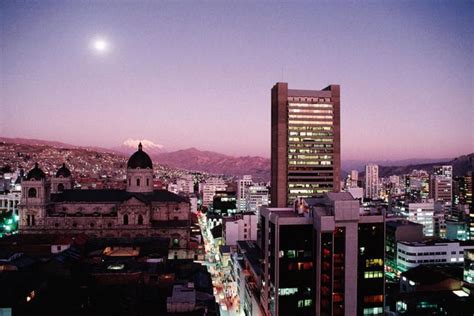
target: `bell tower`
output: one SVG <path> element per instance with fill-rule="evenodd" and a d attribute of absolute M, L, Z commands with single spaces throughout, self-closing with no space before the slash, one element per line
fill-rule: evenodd
<path fill-rule="evenodd" d="M 37 226 L 42 226 L 43 224 L 46 213 L 46 205 L 49 201 L 50 193 L 49 184 L 43 171 L 39 167 L 38 163 L 35 163 L 35 167 L 29 171 L 26 177 L 22 182 L 21 195 L 21 200 L 19 206 L 19 210 L 20 220 L 19 225 L 20 231 L 30 230 L 38 228 Z"/>
<path fill-rule="evenodd" d="M 127 191 L 129 192 L 146 193 L 153 192 L 153 167 L 151 159 L 147 153 L 143 151 L 142 144 L 139 142 L 138 149 L 129 159 L 127 165 Z"/>
<path fill-rule="evenodd" d="M 72 189 L 73 185 L 73 181 L 70 170 L 66 167 L 65 163 L 63 163 L 61 167 L 57 170 L 56 176 L 51 179 L 51 193 L 60 193 L 64 191 L 64 190 L 68 190 Z"/>

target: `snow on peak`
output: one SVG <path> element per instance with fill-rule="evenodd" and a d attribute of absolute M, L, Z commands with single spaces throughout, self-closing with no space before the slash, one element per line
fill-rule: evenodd
<path fill-rule="evenodd" d="M 156 144 L 153 142 L 149 140 L 143 139 L 133 139 L 129 138 L 123 142 L 123 146 L 133 148 L 137 148 L 139 143 L 141 142 L 144 149 L 163 149 L 164 146 L 160 144 Z"/>

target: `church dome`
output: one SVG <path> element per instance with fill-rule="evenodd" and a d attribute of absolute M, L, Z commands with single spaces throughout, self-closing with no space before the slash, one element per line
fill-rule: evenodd
<path fill-rule="evenodd" d="M 135 152 L 129 159 L 127 164 L 127 168 L 132 169 L 138 169 L 136 168 L 145 169 L 149 168 L 151 169 L 153 168 L 152 161 L 148 154 L 143 151 L 142 149 L 142 145 L 141 142 L 138 146 L 138 151 Z"/>
<path fill-rule="evenodd" d="M 56 177 L 64 177 L 64 178 L 72 176 L 70 171 L 66 166 L 64 162 L 63 164 L 58 170 L 56 174 Z"/>
<path fill-rule="evenodd" d="M 40 169 L 38 163 L 35 163 L 35 167 L 31 170 L 28 173 L 26 179 L 29 180 L 33 179 L 37 180 L 41 180 L 45 178 L 46 177 L 44 172 Z"/>

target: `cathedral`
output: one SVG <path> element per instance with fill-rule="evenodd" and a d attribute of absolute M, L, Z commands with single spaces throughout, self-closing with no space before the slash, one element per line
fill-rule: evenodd
<path fill-rule="evenodd" d="M 22 182 L 22 191 L 19 209 L 20 217 L 19 228 L 20 234 L 77 234 L 84 233 L 91 237 L 169 237 L 171 249 L 187 249 L 190 237 L 190 204 L 187 199 L 165 190 L 153 190 L 153 165 L 149 156 L 139 143 L 138 150 L 129 159 L 127 165 L 126 190 L 85 190 L 73 189 L 73 181 L 71 173 L 64 163 L 55 176 L 47 177 L 37 164 L 27 174 L 26 178 Z"/>

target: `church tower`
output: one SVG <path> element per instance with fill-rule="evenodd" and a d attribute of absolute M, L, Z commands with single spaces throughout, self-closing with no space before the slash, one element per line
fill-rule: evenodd
<path fill-rule="evenodd" d="M 49 200 L 50 193 L 49 184 L 46 179 L 45 173 L 40 169 L 38 163 L 35 163 L 35 167 L 29 171 L 25 179 L 21 182 L 22 189 L 21 200 L 19 212 L 20 216 L 20 229 L 34 229 L 36 225 L 42 226 L 45 216 L 45 211 L 46 205 Z"/>
<path fill-rule="evenodd" d="M 70 170 L 66 167 L 65 163 L 63 163 L 62 167 L 58 169 L 58 170 L 55 177 L 52 177 L 51 182 L 51 193 L 60 193 L 64 191 L 64 190 L 68 190 L 72 189 L 72 186 L 73 182 Z"/>
<path fill-rule="evenodd" d="M 127 192 L 133 192 L 142 193 L 153 192 L 153 167 L 151 159 L 148 154 L 144 152 L 142 148 L 141 142 L 138 146 L 138 150 L 129 158 L 127 165 Z"/>

